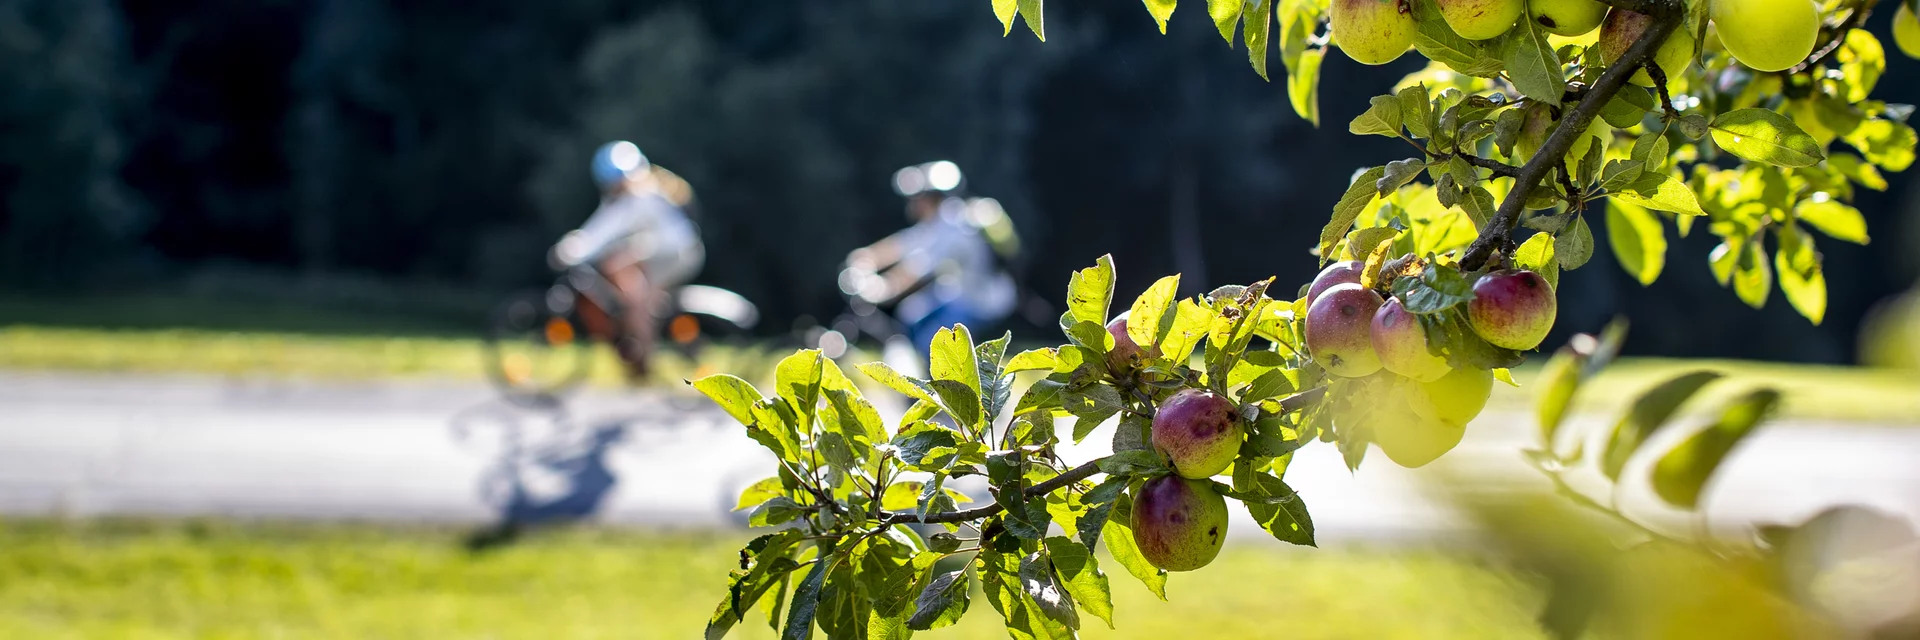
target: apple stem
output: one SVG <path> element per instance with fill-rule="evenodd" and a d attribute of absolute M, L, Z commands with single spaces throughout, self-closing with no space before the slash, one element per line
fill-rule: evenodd
<path fill-rule="evenodd" d="M 1583 92 L 1580 102 L 1563 117 L 1532 158 L 1517 171 L 1513 187 L 1495 214 L 1463 256 L 1460 267 L 1467 271 L 1478 270 L 1494 253 L 1511 254 L 1513 229 L 1518 225 L 1530 192 L 1542 184 L 1549 171 L 1562 164 L 1561 160 L 1605 105 L 1665 40 L 1684 20 L 1684 8 L 1678 0 L 1602 0 L 1604 4 L 1652 16 L 1651 24 L 1617 61 Z"/>

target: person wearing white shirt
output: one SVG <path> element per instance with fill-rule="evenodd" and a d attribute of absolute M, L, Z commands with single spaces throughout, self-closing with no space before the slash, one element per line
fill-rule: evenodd
<path fill-rule="evenodd" d="M 1004 213 L 992 199 L 967 199 L 960 196 L 964 181 L 957 166 L 946 160 L 903 168 L 894 177 L 896 191 L 907 199 L 907 212 L 914 225 L 849 254 L 848 266 L 881 276 L 861 295 L 872 300 L 899 300 L 894 313 L 906 327 L 915 347 L 925 354 L 938 329 L 964 323 L 977 340 L 995 328 L 1014 311 L 1019 299 L 1016 283 L 1003 265 L 1003 258 L 986 232 L 990 223 L 1005 222 Z"/>
<path fill-rule="evenodd" d="M 650 163 L 633 142 L 617 141 L 601 146 L 592 160 L 592 175 L 602 194 L 600 205 L 578 230 L 567 233 L 550 252 L 550 263 L 561 270 L 589 263 L 605 275 L 625 304 L 623 335 L 616 342 L 617 350 L 634 377 L 645 377 L 657 333 L 657 304 L 667 290 L 688 283 L 703 267 L 705 254 L 699 231 L 686 210 L 692 205 L 692 192 L 685 182 L 666 170 Z"/>

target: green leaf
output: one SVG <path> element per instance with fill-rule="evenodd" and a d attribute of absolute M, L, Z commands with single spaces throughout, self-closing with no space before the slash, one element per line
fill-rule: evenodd
<path fill-rule="evenodd" d="M 1781 289 L 1793 307 L 1815 325 L 1819 325 L 1823 320 L 1827 304 L 1827 291 L 1819 254 L 1813 247 L 1813 240 L 1794 226 L 1780 227 L 1780 246 L 1775 255 L 1775 266 Z"/>
<path fill-rule="evenodd" d="M 1233 473 L 1233 490 L 1242 495 L 1242 502 L 1257 523 L 1278 540 L 1296 545 L 1315 546 L 1314 528 L 1306 506 L 1295 491 L 1279 478 L 1246 465 L 1236 464 Z"/>
<path fill-rule="evenodd" d="M 1006 630 L 1013 640 L 1047 640 L 1073 638 L 1073 630 L 1046 616 L 1022 588 L 1020 554 L 989 549 L 975 557 L 981 577 L 983 594 L 1005 621 Z"/>
<path fill-rule="evenodd" d="M 1533 19 L 1529 10 L 1504 36 L 1504 50 L 1502 58 L 1514 87 L 1527 97 L 1552 104 L 1558 104 L 1565 93 L 1565 80 L 1558 57 Z"/>
<path fill-rule="evenodd" d="M 1572 270 L 1584 265 L 1592 256 L 1594 249 L 1594 241 L 1589 227 L 1582 216 L 1576 216 L 1566 229 L 1555 236 L 1554 242 L 1556 259 L 1563 270 Z"/>
<path fill-rule="evenodd" d="M 1079 629 L 1080 621 L 1073 599 L 1056 577 L 1051 563 L 1046 554 L 1037 551 L 1023 556 L 1020 562 L 1019 578 L 1023 591 L 1031 603 L 1045 616 L 1071 629 Z"/>
<path fill-rule="evenodd" d="M 1659 429 L 1663 427 L 1683 403 L 1708 384 L 1723 376 L 1718 372 L 1702 370 L 1682 374 L 1659 384 L 1636 399 L 1628 412 L 1614 428 L 1602 461 L 1602 471 L 1609 479 L 1617 480 L 1627 461 L 1638 448 Z"/>
<path fill-rule="evenodd" d="M 1772 389 L 1758 389 L 1736 399 L 1723 408 L 1715 422 L 1706 426 L 1663 455 L 1652 470 L 1652 484 L 1655 492 L 1668 503 L 1683 509 L 1697 508 L 1702 490 L 1728 454 L 1770 415 L 1781 399 L 1781 393 Z"/>
<path fill-rule="evenodd" d="M 1645 169 L 1649 171 L 1664 171 L 1670 155 L 1670 146 L 1665 136 L 1659 132 L 1652 132 L 1643 135 L 1636 139 L 1631 149 L 1630 156 L 1632 160 L 1643 164 Z"/>
<path fill-rule="evenodd" d="M 1044 0 L 1018 0 L 1019 12 L 1027 25 L 1040 41 L 1044 42 L 1046 38 L 1043 20 L 1043 6 Z"/>
<path fill-rule="evenodd" d="M 1736 258 L 1732 279 L 1736 295 L 1744 302 L 1756 309 L 1763 307 L 1772 286 L 1773 275 L 1764 249 L 1756 237 L 1749 241 Z"/>
<path fill-rule="evenodd" d="M 965 570 L 955 570 L 934 575 L 922 589 L 915 602 L 914 612 L 907 622 L 908 628 L 921 631 L 936 629 L 952 625 L 963 616 L 969 606 L 970 584 Z"/>
<path fill-rule="evenodd" d="M 1867 163 L 1858 156 L 1847 153 L 1831 153 L 1827 159 L 1827 165 L 1837 173 L 1862 186 L 1878 191 L 1885 191 L 1888 185 L 1885 179 L 1874 165 Z"/>
<path fill-rule="evenodd" d="M 1517 266 L 1540 274 L 1552 286 L 1557 289 L 1560 266 L 1555 255 L 1555 239 L 1547 233 L 1535 233 L 1519 246 L 1515 251 L 1513 258 Z"/>
<path fill-rule="evenodd" d="M 752 424 L 754 420 L 752 408 L 754 404 L 762 400 L 762 395 L 748 382 L 736 376 L 725 374 L 718 374 L 700 378 L 689 382 L 693 387 L 712 400 L 731 417 L 743 424 Z"/>
<path fill-rule="evenodd" d="M 1098 466 L 1103 473 L 1116 476 L 1137 476 L 1163 474 L 1169 470 L 1165 456 L 1157 450 L 1132 450 L 1119 452 L 1098 461 Z"/>
<path fill-rule="evenodd" d="M 1634 89 L 1630 87 L 1622 87 L 1621 91 L 1609 99 L 1602 109 L 1599 115 L 1608 124 L 1616 128 L 1624 129 L 1640 124 L 1648 110 L 1633 103 L 1625 95 Z"/>
<path fill-rule="evenodd" d="M 805 640 L 812 637 L 814 619 L 818 608 L 822 588 L 828 571 L 839 557 L 837 553 L 833 555 L 821 557 L 795 589 L 789 607 L 787 620 L 782 636 L 782 640 Z"/>
<path fill-rule="evenodd" d="M 799 351 L 781 360 L 776 366 L 776 388 L 778 395 L 788 403 L 796 414 L 803 417 L 808 424 L 817 410 L 822 385 L 823 367 L 821 353 L 817 350 L 810 349 Z M 802 432 L 809 426 L 802 424 Z"/>
<path fill-rule="evenodd" d="M 1409 133 L 1418 138 L 1431 138 L 1430 126 L 1431 110 L 1429 91 L 1423 82 L 1400 89 L 1395 96 L 1400 100 L 1403 124 Z"/>
<path fill-rule="evenodd" d="M 1402 124 L 1403 116 L 1400 102 L 1396 96 L 1384 95 L 1371 98 L 1368 110 L 1350 122 L 1349 132 L 1356 135 L 1378 135 L 1390 137 L 1399 136 Z"/>
<path fill-rule="evenodd" d="M 1147 349 L 1160 344 L 1172 327 L 1175 318 L 1169 314 L 1176 299 L 1180 278 L 1178 274 L 1164 277 L 1157 281 L 1135 300 L 1128 313 L 1128 334 L 1135 344 Z"/>
<path fill-rule="evenodd" d="M 1869 240 L 1864 217 L 1859 210 L 1835 200 L 1817 196 L 1816 198 L 1802 202 L 1795 210 L 1795 217 L 1821 231 L 1827 235 L 1836 239 L 1857 244 L 1867 244 Z"/>
<path fill-rule="evenodd" d="M 1414 47 L 1418 52 L 1463 74 L 1487 78 L 1498 77 L 1504 68 L 1501 60 L 1482 43 L 1468 40 L 1458 35 L 1446 23 L 1432 0 L 1415 0 L 1413 4 L 1417 27 L 1414 37 Z"/>
<path fill-rule="evenodd" d="M 773 498 L 781 496 L 786 493 L 784 485 L 778 475 L 760 480 L 747 488 L 742 492 L 733 511 L 737 511 L 757 506 Z"/>
<path fill-rule="evenodd" d="M 1270 80 L 1267 70 L 1268 57 L 1267 52 L 1269 33 L 1273 20 L 1272 0 L 1247 0 L 1243 6 L 1243 36 L 1248 49 L 1249 61 L 1256 72 L 1264 79 Z"/>
<path fill-rule="evenodd" d="M 928 465 L 927 456 L 936 449 L 943 448 L 953 449 L 966 439 L 964 435 L 947 427 L 929 422 L 922 421 L 907 425 L 890 443 L 895 450 L 898 458 L 911 467 L 935 466 L 944 468 L 944 464 Z"/>
<path fill-rule="evenodd" d="M 1649 285 L 1658 278 L 1663 268 L 1667 242 L 1659 218 L 1645 209 L 1617 198 L 1610 198 L 1607 210 L 1607 227 L 1610 244 L 1622 268 L 1644 285 Z"/>
<path fill-rule="evenodd" d="M 1467 302 L 1473 298 L 1473 283 L 1456 269 L 1429 264 L 1419 277 L 1403 277 L 1395 280 L 1392 287 L 1394 296 L 1399 299 L 1408 311 L 1417 315 L 1436 314 Z"/>
<path fill-rule="evenodd" d="M 1559 429 L 1574 396 L 1583 381 L 1582 373 L 1585 357 L 1570 348 L 1562 347 L 1544 366 L 1534 385 L 1540 390 L 1535 406 L 1536 415 L 1541 437 L 1541 449 L 1553 451 Z"/>
<path fill-rule="evenodd" d="M 1333 257 L 1333 249 L 1346 235 L 1356 219 L 1377 196 L 1377 183 L 1385 174 L 1385 167 L 1372 167 L 1358 174 L 1353 180 L 1335 207 L 1330 221 L 1322 230 L 1320 236 L 1319 251 L 1322 263 L 1330 261 Z"/>
<path fill-rule="evenodd" d="M 1631 203 L 1640 207 L 1686 215 L 1706 215 L 1692 190 L 1682 181 L 1665 171 L 1653 171 L 1642 174 L 1627 190 L 1610 193 L 1610 198 Z"/>
<path fill-rule="evenodd" d="M 967 393 L 958 395 L 971 396 L 971 404 L 979 405 L 981 395 L 980 372 L 972 338 L 964 324 L 957 324 L 951 327 L 939 329 L 930 345 L 929 371 L 936 383 L 936 390 L 940 389 L 939 382 L 954 382 Z M 951 403 L 957 399 L 947 398 Z M 959 398 L 960 402 L 968 398 Z"/>
<path fill-rule="evenodd" d="M 1062 395 L 1063 408 L 1077 418 L 1074 428 L 1074 442 L 1079 442 L 1089 433 L 1123 408 L 1122 399 L 1119 391 L 1113 387 L 1102 384 L 1095 384 L 1077 389 L 1067 388 Z"/>
<path fill-rule="evenodd" d="M 1318 95 L 1320 70 L 1325 54 L 1325 49 L 1316 48 L 1303 52 L 1294 68 L 1290 70 L 1288 80 L 1288 96 L 1295 113 L 1316 127 L 1319 123 Z"/>
<path fill-rule="evenodd" d="M 1080 608 L 1107 623 L 1110 629 L 1114 628 L 1109 581 L 1086 546 L 1069 538 L 1055 536 L 1046 538 L 1044 542 L 1053 567 L 1061 583 Z"/>
<path fill-rule="evenodd" d="M 1607 163 L 1601 173 L 1601 188 L 1611 193 L 1624 192 L 1633 185 L 1635 181 L 1639 179 L 1643 173 L 1644 165 L 1641 161 L 1631 160 L 1612 160 Z"/>
<path fill-rule="evenodd" d="M 952 540 L 952 548 L 937 552 L 917 552 L 906 562 L 886 572 L 884 581 L 867 585 L 873 599 L 873 607 L 867 623 L 868 633 L 866 640 L 904 640 L 912 636 L 912 629 L 908 625 L 908 618 L 913 611 L 920 589 L 916 588 L 924 576 L 930 579 L 929 570 L 942 558 L 944 553 L 958 548 L 958 540 L 950 534 L 941 533 L 929 538 L 929 547 L 935 547 L 937 540 Z"/>
<path fill-rule="evenodd" d="M 1209 14 L 1222 36 L 1231 47 L 1233 43 L 1234 31 L 1241 17 L 1241 0 L 1207 0 Z M 1168 4 L 1172 5 L 1172 0 L 1168 0 Z M 1162 31 L 1163 35 L 1165 31 L 1164 25 Z"/>
<path fill-rule="evenodd" d="M 1003 37 L 1010 34 L 1014 19 L 1018 12 L 1018 0 L 992 0 L 992 5 L 995 16 L 1003 26 Z"/>
<path fill-rule="evenodd" d="M 741 552 L 742 562 L 751 562 L 749 570 L 734 571 L 727 598 L 720 603 L 711 617 L 705 630 L 706 640 L 720 640 L 758 602 L 777 585 L 784 587 L 784 580 L 798 565 L 789 558 L 793 547 L 804 534 L 797 530 L 786 530 L 754 538 Z"/>
<path fill-rule="evenodd" d="M 1510 157 L 1514 156 L 1514 147 L 1523 129 L 1526 116 L 1525 110 L 1518 108 L 1512 108 L 1501 111 L 1496 118 L 1494 138 L 1495 146 L 1502 156 Z"/>
<path fill-rule="evenodd" d="M 1419 158 L 1409 158 L 1404 160 L 1391 162 L 1386 165 L 1384 175 L 1376 183 L 1377 193 L 1384 197 L 1418 177 L 1419 173 L 1427 168 L 1427 163 Z"/>
<path fill-rule="evenodd" d="M 1447 358 L 1449 365 L 1455 368 L 1477 369 L 1511 368 L 1524 362 L 1525 358 L 1519 351 L 1497 347 L 1487 342 L 1473 330 L 1466 316 L 1465 307 L 1456 307 L 1440 313 L 1416 316 L 1420 321 L 1427 335 L 1429 350 Z M 1365 443 L 1361 442 L 1357 446 L 1363 449 Z"/>
<path fill-rule="evenodd" d="M 1913 163 L 1915 156 L 1916 134 L 1912 127 L 1904 123 L 1881 119 L 1865 121 L 1853 131 L 1843 136 L 1843 140 L 1861 152 L 1867 160 L 1882 168 L 1896 172 L 1905 170 Z"/>
<path fill-rule="evenodd" d="M 1037 370 L 1053 370 L 1058 367 L 1060 360 L 1057 350 L 1052 348 L 1041 348 L 1024 351 L 1011 358 L 1005 367 L 1005 371 L 1009 373 Z"/>
<path fill-rule="evenodd" d="M 1108 321 L 1110 300 L 1113 292 L 1115 274 L 1111 255 L 1104 255 L 1097 259 L 1095 266 L 1075 272 L 1070 279 L 1068 298 L 1068 309 L 1075 320 L 1103 326 Z"/>
<path fill-rule="evenodd" d="M 1167 578 L 1166 572 L 1150 564 L 1139 551 L 1130 527 L 1125 522 L 1126 518 L 1120 516 L 1130 513 L 1130 506 L 1125 513 L 1119 512 L 1122 506 L 1128 506 L 1124 501 L 1114 506 L 1115 512 L 1105 525 L 1102 534 L 1110 554 L 1132 575 L 1139 580 L 1152 592 L 1162 600 L 1166 600 L 1165 587 Z"/>
<path fill-rule="evenodd" d="M 1174 319 L 1170 330 L 1160 346 L 1164 357 L 1174 362 L 1183 364 L 1188 361 L 1196 345 L 1207 335 L 1214 316 L 1214 311 L 1189 299 L 1178 300 L 1174 313 Z"/>
<path fill-rule="evenodd" d="M 1176 0 L 1144 0 L 1149 13 L 1155 20 L 1160 30 L 1163 35 L 1167 33 L 1167 24 L 1176 7 Z"/>
<path fill-rule="evenodd" d="M 1716 117 L 1709 126 L 1716 145 L 1746 160 L 1786 167 L 1801 167 L 1814 165 L 1825 158 L 1818 142 L 1790 119 L 1772 111 L 1758 108 L 1747 108 L 1729 112 Z"/>

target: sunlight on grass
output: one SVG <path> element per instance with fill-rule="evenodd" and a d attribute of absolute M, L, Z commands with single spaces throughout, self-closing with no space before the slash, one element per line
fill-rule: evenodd
<path fill-rule="evenodd" d="M 695 638 L 719 599 L 745 533 L 576 530 L 535 537 L 525 544 L 475 558 L 458 549 L 456 530 L 341 525 L 142 522 L 10 523 L 0 528 L 0 635 L 15 638 L 614 638 Z M 1527 582 L 1469 559 L 1430 551 L 1318 550 L 1252 543 L 1235 546 L 1207 569 L 1173 577 L 1165 603 L 1108 562 L 1117 613 L 1115 632 L 1089 616 L 1087 638 L 1540 638 L 1530 616 L 1540 599 Z M 977 593 L 962 623 L 921 637 L 964 639 L 1005 638 L 996 614 Z M 730 638 L 772 638 L 764 616 L 757 613 Z"/>

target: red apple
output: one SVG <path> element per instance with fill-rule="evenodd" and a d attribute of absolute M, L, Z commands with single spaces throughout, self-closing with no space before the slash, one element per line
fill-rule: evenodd
<path fill-rule="evenodd" d="M 1474 331 L 1491 344 L 1508 349 L 1527 350 L 1537 347 L 1553 326 L 1558 309 L 1553 288 L 1537 273 L 1524 270 L 1501 270 L 1482 276 L 1473 287 L 1474 297 L 1468 304 L 1468 315 Z"/>
<path fill-rule="evenodd" d="M 1383 366 L 1374 348 L 1371 335 L 1372 321 L 1382 304 L 1382 298 L 1373 291 L 1354 284 L 1341 284 L 1325 290 L 1310 306 L 1306 323 L 1306 343 L 1313 359 L 1330 373 L 1345 377 L 1360 377 L 1372 374 Z"/>

